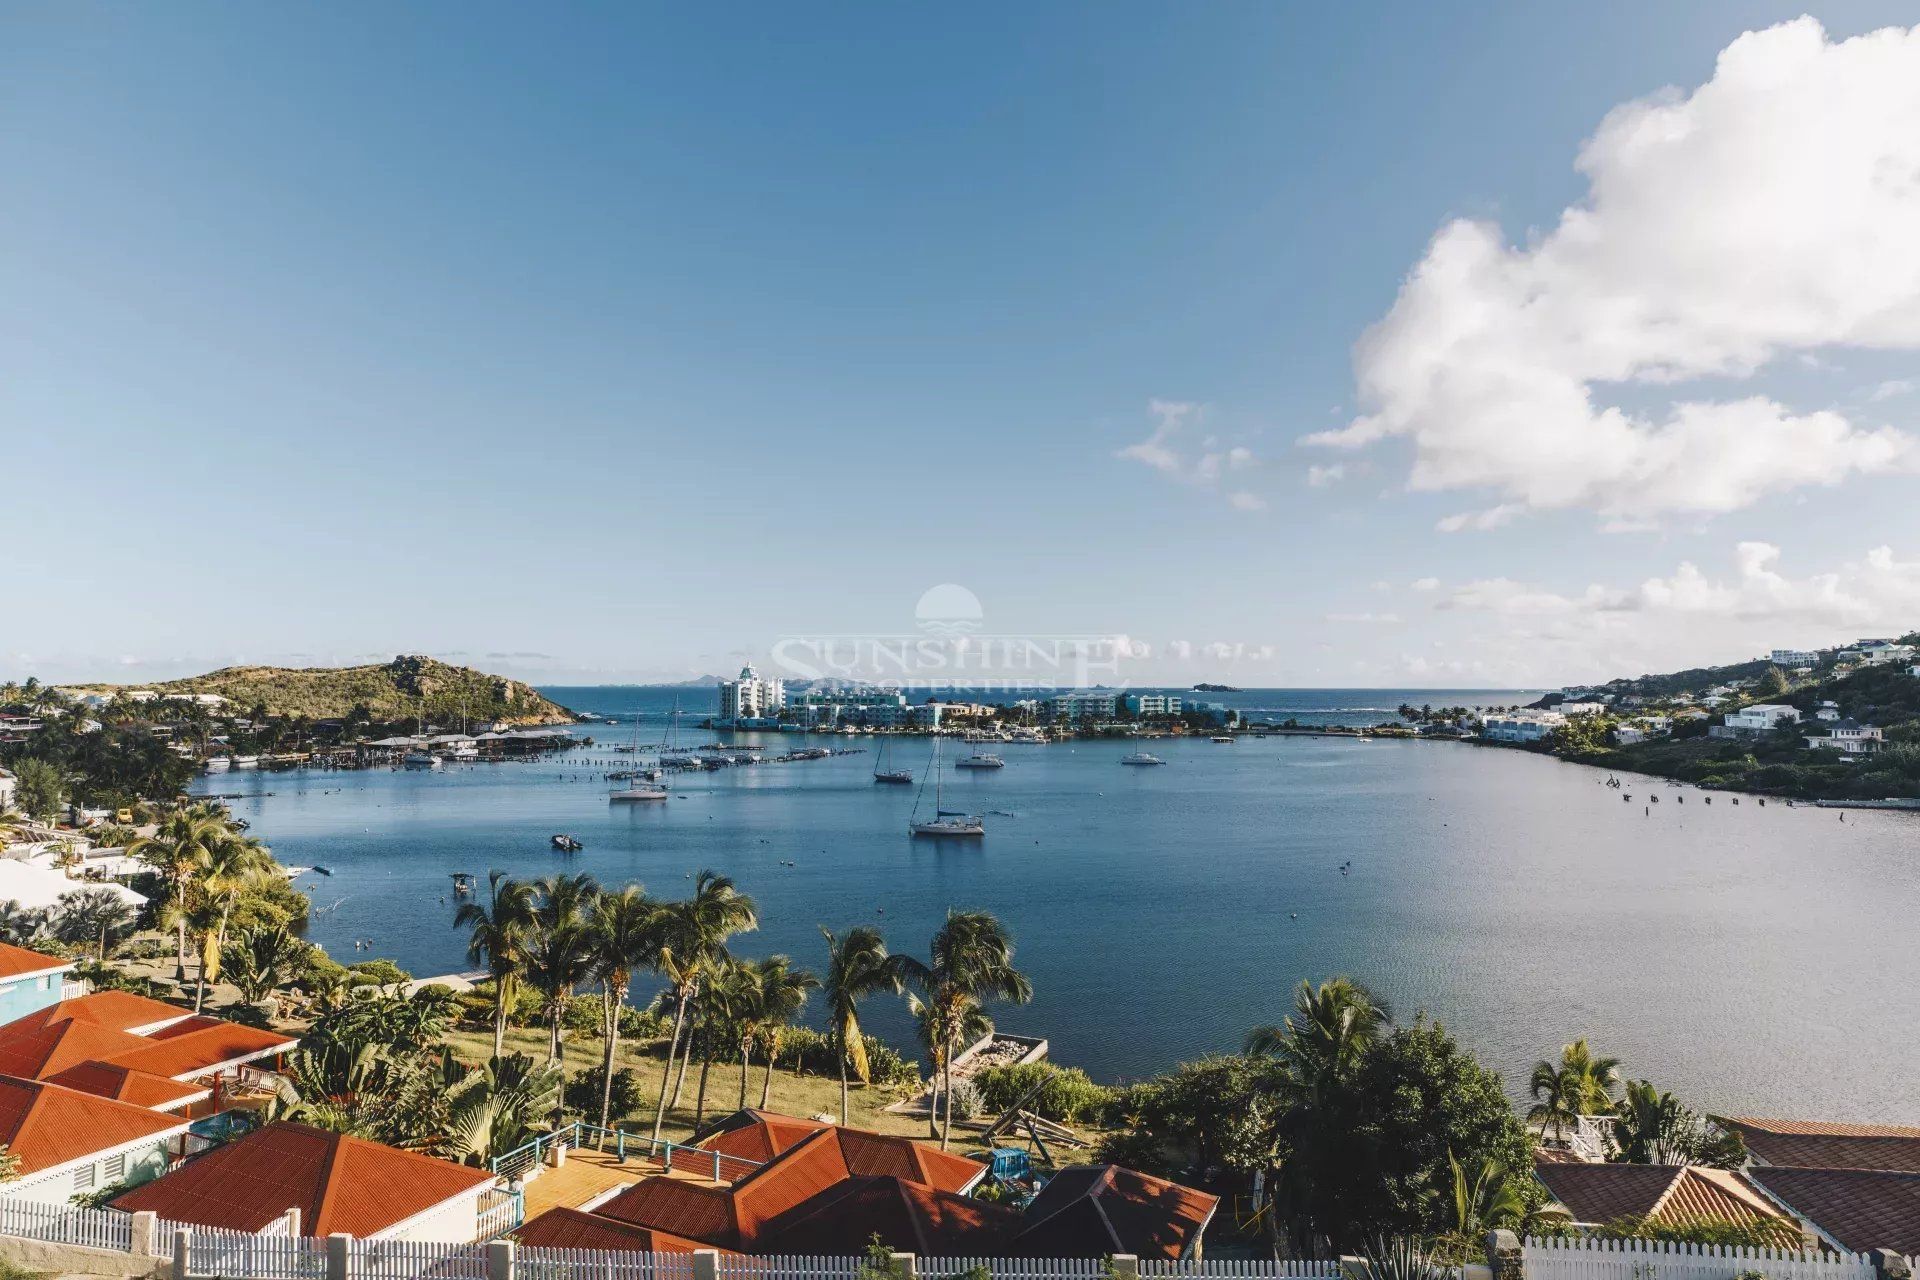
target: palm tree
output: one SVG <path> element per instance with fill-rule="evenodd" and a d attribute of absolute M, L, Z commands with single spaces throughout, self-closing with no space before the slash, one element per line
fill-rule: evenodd
<path fill-rule="evenodd" d="M 757 972 L 754 966 L 729 956 L 724 956 L 708 966 L 696 1006 L 695 1030 L 689 1044 L 698 1042 L 702 1064 L 697 1086 L 694 1131 L 703 1126 L 712 1060 L 719 1048 L 740 1045 L 758 1006 Z"/>
<path fill-rule="evenodd" d="M 919 989 L 929 1028 L 938 1038 L 940 1091 L 944 1105 L 940 1126 L 941 1148 L 949 1147 L 951 1123 L 951 1065 L 972 1010 L 983 1014 L 986 1003 L 996 999 L 1020 1005 L 1032 998 L 1032 982 L 1013 965 L 1014 945 L 1004 926 L 988 912 L 949 910 L 945 921 L 932 937 L 928 962 L 906 957 L 896 960 L 902 980 Z"/>
<path fill-rule="evenodd" d="M 1488 1231 L 1523 1228 L 1531 1216 L 1526 1196 L 1518 1179 L 1513 1178 L 1503 1163 L 1492 1157 L 1485 1157 L 1472 1175 L 1450 1151 L 1452 1227 L 1438 1242 L 1443 1253 L 1467 1262 L 1480 1254 Z"/>
<path fill-rule="evenodd" d="M 868 926 L 856 926 L 838 937 L 823 926 L 820 930 L 827 942 L 829 961 L 822 987 L 828 1008 L 828 1034 L 838 1060 L 841 1096 L 840 1123 L 847 1124 L 849 1113 L 849 1067 L 864 1085 L 871 1079 L 863 1035 L 857 1017 L 857 1007 L 866 997 L 886 991 L 899 992 L 902 985 L 899 967 L 889 955 L 881 932 Z"/>
<path fill-rule="evenodd" d="M 667 976 L 672 993 L 674 1016 L 653 1131 L 656 1141 L 660 1136 L 668 1108 L 668 1093 L 674 1073 L 674 1061 L 686 1023 L 688 1004 L 699 988 L 702 973 L 726 955 L 725 944 L 732 935 L 758 928 L 757 908 L 751 898 L 739 892 L 732 878 L 707 869 L 696 875 L 694 895 L 687 900 L 670 903 L 663 908 L 659 948 L 650 967 Z M 693 1048 L 689 1037 L 680 1071 L 681 1083 Z M 673 1090 L 676 1105 L 679 1088 Z"/>
<path fill-rule="evenodd" d="M 790 958 L 784 955 L 774 955 L 756 962 L 753 967 L 752 1004 L 741 1038 L 742 1068 L 739 1095 L 739 1108 L 746 1108 L 748 1071 L 753 1045 L 763 1042 L 767 1045 L 767 1061 L 760 1104 L 763 1108 L 768 1105 L 774 1063 L 783 1033 L 806 1005 L 810 991 L 820 986 L 819 978 L 807 970 L 795 968 Z"/>
<path fill-rule="evenodd" d="M 1536 1102 L 1528 1110 L 1527 1121 L 1539 1127 L 1543 1135 L 1550 1130 L 1555 1143 L 1562 1142 L 1565 1128 L 1576 1123 L 1582 1111 L 1583 1083 L 1574 1073 L 1543 1058 L 1536 1063 L 1530 1076 L 1529 1089 Z"/>
<path fill-rule="evenodd" d="M 284 925 L 260 927 L 238 933 L 225 945 L 224 966 L 234 984 L 239 988 L 243 1000 L 251 1004 L 263 1000 L 286 981 L 295 968 L 308 955 L 309 945 L 293 936 Z"/>
<path fill-rule="evenodd" d="M 176 982 L 184 985 L 186 974 L 188 897 L 194 883 L 212 857 L 212 849 L 224 842 L 230 830 L 224 815 L 203 806 L 189 806 L 171 811 L 161 820 L 154 835 L 136 840 L 128 852 L 150 864 L 159 872 L 167 889 L 168 909 L 176 930 Z"/>
<path fill-rule="evenodd" d="M 1318 988 L 1303 980 L 1295 991 L 1295 1011 L 1283 1024 L 1258 1027 L 1249 1033 L 1244 1050 L 1249 1056 L 1278 1058 L 1288 1063 L 1301 1080 L 1327 1084 L 1345 1076 L 1373 1044 L 1391 1019 L 1391 1008 L 1365 986 L 1342 976 L 1321 983 Z"/>
<path fill-rule="evenodd" d="M 1596 1057 L 1584 1037 L 1563 1047 L 1562 1061 L 1563 1069 L 1570 1073 L 1578 1085 L 1576 1097 L 1583 1114 L 1601 1115 L 1610 1112 L 1614 1105 L 1613 1090 L 1620 1082 L 1620 1060 L 1610 1057 Z"/>
<path fill-rule="evenodd" d="M 525 964 L 524 945 L 534 920 L 535 896 L 532 886 L 513 880 L 497 869 L 489 873 L 490 902 L 485 905 L 473 901 L 460 904 L 454 919 L 454 927 L 470 929 L 467 953 L 469 963 L 484 964 L 492 978 L 494 1003 L 494 1057 L 501 1057 L 504 1051 L 504 1035 L 509 1011 L 515 1003 Z"/>
<path fill-rule="evenodd" d="M 601 982 L 603 1003 L 603 1087 L 599 1123 L 603 1130 L 609 1123 L 613 1075 L 622 1015 L 635 969 L 649 964 L 658 951 L 662 920 L 660 906 L 646 897 L 641 886 L 631 885 L 619 891 L 602 893 L 595 901 L 590 924 L 589 944 L 593 971 Z"/>
<path fill-rule="evenodd" d="M 564 1066 L 564 1056 L 562 1030 L 566 1012 L 576 988 L 594 975 L 594 953 L 590 927 L 579 921 L 569 921 L 554 927 L 541 927 L 533 932 L 525 946 L 528 976 L 542 994 L 541 1008 L 548 1024 L 548 1064 Z"/>
<path fill-rule="evenodd" d="M 258 841 L 242 836 L 228 825 L 223 837 L 214 842 L 207 850 L 200 869 L 200 886 L 213 908 L 210 931 L 202 940 L 202 963 L 196 988 L 195 1011 L 200 1012 L 209 981 L 217 980 L 232 911 L 242 896 L 274 873 L 272 858 Z"/>

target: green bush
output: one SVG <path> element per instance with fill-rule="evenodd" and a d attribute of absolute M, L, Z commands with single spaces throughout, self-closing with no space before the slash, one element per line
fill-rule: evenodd
<path fill-rule="evenodd" d="M 785 1033 L 778 1064 L 801 1073 L 838 1079 L 840 1066 L 827 1035 L 809 1028 L 792 1028 Z M 918 1083 L 920 1077 L 918 1062 L 904 1058 L 886 1043 L 870 1035 L 863 1037 L 868 1058 L 871 1083 L 881 1087 Z"/>
<path fill-rule="evenodd" d="M 354 975 L 357 982 L 383 985 L 411 982 L 411 975 L 389 959 L 379 958 L 360 962 L 347 967 L 350 974 Z"/>
<path fill-rule="evenodd" d="M 597 1122 L 605 1079 L 603 1068 L 596 1064 L 569 1079 L 564 1089 L 563 1101 L 567 1108 Z M 621 1067 L 613 1073 L 609 1115 L 611 1123 L 617 1123 L 640 1109 L 643 1101 L 643 1089 L 633 1069 Z"/>
<path fill-rule="evenodd" d="M 1036 1085 L 1040 1086 L 1038 1093 L 1026 1102 L 1026 1108 L 1043 1117 L 1064 1123 L 1083 1123 L 1097 1118 L 1109 1108 L 1115 1097 L 1114 1091 L 1092 1082 L 1080 1068 L 1065 1068 L 1045 1061 L 987 1068 L 974 1077 L 980 1089 L 985 1110 L 998 1115 L 1013 1106 Z"/>

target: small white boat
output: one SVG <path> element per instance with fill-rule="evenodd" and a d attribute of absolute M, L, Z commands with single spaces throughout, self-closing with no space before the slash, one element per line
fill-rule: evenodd
<path fill-rule="evenodd" d="M 609 791 L 608 799 L 610 803 L 636 803 L 668 800 L 669 790 L 662 785 L 641 780 L 635 780 Z"/>
<path fill-rule="evenodd" d="M 1121 758 L 1120 763 L 1130 766 L 1158 766 L 1166 764 L 1166 760 L 1141 750 L 1137 750 L 1133 753 Z"/>
<path fill-rule="evenodd" d="M 456 761 L 464 761 L 477 760 L 480 755 L 478 747 L 474 745 L 456 745 L 449 750 L 448 757 Z"/>
<path fill-rule="evenodd" d="M 1233 744 L 1236 740 L 1232 735 L 1215 735 L 1210 738 L 1211 742 L 1219 744 Z"/>
<path fill-rule="evenodd" d="M 442 760 L 438 756 L 428 752 L 415 750 L 407 752 L 403 758 L 403 764 L 409 768 L 436 769 L 442 767 Z"/>
<path fill-rule="evenodd" d="M 227 771 L 231 763 L 229 757 L 223 755 L 211 757 L 204 762 L 205 771 L 209 773 L 218 773 Z"/>
<path fill-rule="evenodd" d="M 975 769 L 997 769 L 1005 767 L 1005 762 L 999 755 L 989 753 L 976 752 L 956 763 L 956 768 Z"/>
<path fill-rule="evenodd" d="M 231 767 L 235 769 L 249 769 L 258 767 L 260 757 L 256 755 L 236 755 L 231 758 Z"/>

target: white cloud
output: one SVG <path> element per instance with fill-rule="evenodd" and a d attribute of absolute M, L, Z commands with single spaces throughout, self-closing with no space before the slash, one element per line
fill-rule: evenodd
<path fill-rule="evenodd" d="M 1152 399 L 1148 405 L 1149 414 L 1157 420 L 1152 432 L 1143 440 L 1116 450 L 1116 458 L 1139 462 L 1175 480 L 1201 488 L 1216 488 L 1228 472 L 1245 472 L 1258 466 L 1259 459 L 1250 448 L 1240 445 L 1225 445 L 1215 436 L 1207 435 L 1190 448 L 1183 446 L 1182 434 L 1204 417 L 1204 407 L 1192 402 Z M 1228 505 L 1237 511 L 1264 510 L 1266 502 L 1250 490 L 1240 489 L 1227 494 Z"/>
<path fill-rule="evenodd" d="M 1322 465 L 1310 465 L 1306 471 L 1306 481 L 1309 486 L 1319 488 L 1331 486 L 1345 475 L 1345 468 L 1343 464 Z"/>
<path fill-rule="evenodd" d="M 1429 576 L 1416 579 L 1410 584 L 1413 590 L 1421 592 L 1431 592 L 1437 590 L 1441 584 L 1438 578 Z"/>
<path fill-rule="evenodd" d="M 1360 612 L 1362 613 L 1330 613 L 1324 616 L 1327 622 L 1338 624 L 1371 625 L 1399 625 L 1403 621 L 1397 614 L 1389 613 Z"/>
<path fill-rule="evenodd" d="M 1910 379 L 1892 379 L 1881 382 L 1869 391 L 1868 398 L 1871 402 L 1876 403 L 1910 394 L 1920 389 L 1920 381 Z"/>
<path fill-rule="evenodd" d="M 1688 95 L 1673 90 L 1622 105 L 1608 115 L 1577 158 L 1591 190 L 1551 231 L 1511 248 L 1496 225 L 1459 219 L 1440 230 L 1389 312 L 1355 348 L 1361 417 L 1306 442 L 1355 450 L 1395 436 L 1414 443 L 1413 490 L 1493 489 L 1499 505 L 1448 519 L 1443 529 L 1490 528 L 1530 509 L 1592 508 L 1616 528 L 1641 527 L 1660 516 L 1732 512 L 1774 493 L 1915 466 L 1920 449 L 1906 433 L 1854 423 L 1834 410 L 1796 411 L 1761 393 L 1722 399 L 1703 389 L 1650 413 L 1608 401 L 1614 385 L 1650 387 L 1702 378 L 1748 378 L 1776 359 L 1831 348 L 1920 350 L 1920 30 L 1889 29 L 1834 44 L 1810 17 L 1739 37 L 1720 54 L 1713 78 Z"/>

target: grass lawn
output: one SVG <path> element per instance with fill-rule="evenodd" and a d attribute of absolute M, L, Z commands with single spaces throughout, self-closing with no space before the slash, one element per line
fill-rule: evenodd
<path fill-rule="evenodd" d="M 784 1067 L 775 1071 L 768 1109 L 803 1118 L 820 1114 L 839 1115 L 839 1079 L 812 1075 L 797 1076 Z M 883 1108 L 908 1095 L 910 1089 L 861 1088 L 856 1080 L 850 1092 L 850 1125 L 875 1131 L 923 1138 L 929 1135 L 925 1118 L 887 1114 Z M 651 1130 L 654 1102 L 658 1098 L 665 1045 L 663 1040 L 635 1045 L 622 1041 L 615 1066 L 631 1068 L 640 1081 L 643 1103 L 635 1112 L 614 1121 L 628 1130 Z M 740 1072 L 737 1063 L 714 1063 L 709 1075 L 706 1116 L 708 1120 L 736 1111 L 740 1100 Z M 697 1061 L 690 1066 L 681 1106 L 670 1112 L 663 1134 L 670 1139 L 684 1140 L 692 1133 L 700 1065 Z M 565 1043 L 565 1066 L 569 1079 L 599 1064 L 604 1050 L 599 1037 L 575 1034 Z M 447 1037 L 457 1056 L 470 1062 L 482 1062 L 492 1053 L 491 1031 L 455 1030 Z M 508 1029 L 507 1050 L 525 1053 L 544 1062 L 547 1049 L 544 1029 Z M 748 1080 L 747 1105 L 758 1107 L 765 1066 L 756 1063 Z M 964 1151 L 968 1146 L 956 1125 L 955 1145 Z"/>

